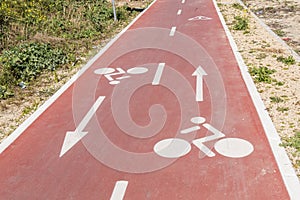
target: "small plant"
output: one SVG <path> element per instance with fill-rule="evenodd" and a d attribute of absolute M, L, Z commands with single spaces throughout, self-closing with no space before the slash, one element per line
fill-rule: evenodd
<path fill-rule="evenodd" d="M 260 53 L 260 54 L 256 56 L 257 57 L 255 58 L 260 60 L 266 58 L 268 56 L 264 53 Z"/>
<path fill-rule="evenodd" d="M 300 151 L 300 131 L 295 131 L 295 135 L 291 137 L 289 137 L 283 138 L 283 141 L 282 146 L 287 147 L 287 146 L 295 148 L 299 153 Z"/>
<path fill-rule="evenodd" d="M 279 29 L 273 31 L 276 33 L 279 37 L 281 37 L 285 36 L 285 32 Z"/>
<path fill-rule="evenodd" d="M 233 23 L 234 23 L 233 29 L 236 30 L 247 30 L 249 28 L 248 19 L 245 17 L 237 16 L 233 18 L 235 19 Z"/>
<path fill-rule="evenodd" d="M 287 65 L 292 65 L 296 63 L 295 59 L 291 56 L 286 57 L 280 56 L 278 58 L 277 56 L 277 61 L 281 62 Z"/>
<path fill-rule="evenodd" d="M 280 112 L 284 112 L 289 110 L 289 108 L 287 107 L 278 107 L 276 110 Z"/>
<path fill-rule="evenodd" d="M 274 103 L 279 103 L 284 101 L 281 97 L 275 96 L 271 96 L 273 97 L 270 97 L 271 102 Z"/>
<path fill-rule="evenodd" d="M 270 75 L 276 72 L 276 70 L 272 70 L 266 67 L 250 67 L 249 70 L 249 72 L 256 82 L 259 82 L 272 83 L 273 80 Z"/>
<path fill-rule="evenodd" d="M 241 4 L 237 3 L 233 3 L 235 4 L 232 4 L 232 7 L 239 10 L 243 10 L 244 8 Z"/>

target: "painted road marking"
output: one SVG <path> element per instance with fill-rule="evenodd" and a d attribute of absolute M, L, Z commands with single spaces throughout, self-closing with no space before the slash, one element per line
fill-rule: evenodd
<path fill-rule="evenodd" d="M 93 105 L 83 119 L 75 130 L 76 131 L 68 131 L 66 134 L 61 151 L 59 157 L 61 157 L 69 150 L 80 140 L 88 133 L 83 131 L 86 126 L 99 107 L 105 98 L 105 96 L 99 96 L 95 103 Z"/>
<path fill-rule="evenodd" d="M 200 65 L 191 76 L 195 76 L 197 77 L 196 84 L 196 101 L 203 101 L 203 76 L 207 75 L 207 74 L 203 69 Z"/>
<path fill-rule="evenodd" d="M 177 15 L 181 15 L 182 11 L 180 8 L 177 13 Z"/>
<path fill-rule="evenodd" d="M 188 21 L 190 21 L 203 20 L 203 21 L 206 20 L 211 20 L 212 18 L 204 16 L 195 16 L 197 17 L 189 18 Z"/>
<path fill-rule="evenodd" d="M 165 66 L 165 63 L 159 63 L 156 73 L 152 82 L 152 85 L 159 85 L 160 80 L 162 75 L 163 70 Z"/>
<path fill-rule="evenodd" d="M 245 140 L 238 138 L 225 138 L 216 142 L 214 146 L 215 150 L 220 154 L 227 157 L 236 158 L 240 158 L 245 157 L 251 154 L 254 150 L 254 149 L 253 145 L 249 142 Z"/>
<path fill-rule="evenodd" d="M 181 3 L 184 4 L 185 2 L 185 0 L 182 0 Z"/>
<path fill-rule="evenodd" d="M 218 130 L 213 127 L 209 124 L 205 123 L 203 126 L 213 133 L 215 134 L 210 136 L 209 136 L 193 140 L 192 143 L 199 148 L 199 150 L 206 154 L 207 156 L 212 157 L 216 155 L 207 147 L 202 143 L 218 139 L 226 136 Z"/>
<path fill-rule="evenodd" d="M 147 72 L 148 70 L 148 68 L 142 67 L 135 67 L 130 69 L 129 70 L 128 68 L 127 73 L 132 74 L 142 74 Z"/>
<path fill-rule="evenodd" d="M 118 71 L 119 72 L 108 74 L 103 75 L 110 81 L 111 81 L 115 80 L 111 77 L 115 75 L 120 75 L 125 73 L 125 71 L 124 70 L 120 68 L 116 68 Z"/>
<path fill-rule="evenodd" d="M 110 200 L 121 200 L 123 199 L 128 185 L 128 181 L 117 181 L 116 183 L 112 194 Z"/>
<path fill-rule="evenodd" d="M 180 131 L 181 134 L 186 134 L 190 133 L 194 131 L 200 130 L 200 126 L 194 126 L 189 128 L 188 128 Z"/>
<path fill-rule="evenodd" d="M 155 144 L 154 149 L 153 147 L 154 152 L 160 156 L 167 158 L 178 158 L 183 156 L 190 152 L 191 148 L 191 146 L 189 142 L 185 140 L 178 138 L 170 138 L 162 140 Z"/>
<path fill-rule="evenodd" d="M 174 36 L 175 35 L 176 27 L 172 27 L 170 32 L 169 36 Z"/>
<path fill-rule="evenodd" d="M 193 117 L 193 119 L 192 117 L 190 121 L 195 124 L 201 124 L 205 122 L 207 120 L 203 117 Z"/>

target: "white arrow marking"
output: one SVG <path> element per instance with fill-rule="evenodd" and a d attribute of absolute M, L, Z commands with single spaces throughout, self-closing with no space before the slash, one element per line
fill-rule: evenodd
<path fill-rule="evenodd" d="M 153 80 L 152 85 L 159 85 L 160 80 L 162 75 L 163 70 L 165 66 L 165 63 L 159 63 L 156 73 Z"/>
<path fill-rule="evenodd" d="M 190 21 L 197 20 L 209 20 L 213 19 L 205 16 L 197 16 L 195 17 L 187 19 Z"/>
<path fill-rule="evenodd" d="M 224 134 L 210 125 L 211 124 L 204 123 L 203 126 L 213 133 L 215 134 L 210 136 L 209 136 L 193 140 L 192 143 L 196 146 L 203 152 L 208 156 L 211 157 L 215 156 L 215 153 L 214 153 L 206 146 L 202 143 L 214 140 L 225 137 L 225 134 Z"/>
<path fill-rule="evenodd" d="M 112 194 L 110 200 L 122 200 L 124 197 L 128 183 L 128 181 L 117 181 L 116 183 Z"/>
<path fill-rule="evenodd" d="M 196 85 L 196 101 L 203 101 L 203 76 L 208 74 L 203 70 L 204 69 L 200 66 L 199 66 L 192 75 L 193 76 L 197 76 Z"/>
<path fill-rule="evenodd" d="M 69 150 L 80 140 L 88 133 L 83 131 L 86 126 L 90 120 L 101 104 L 105 98 L 105 96 L 99 96 L 95 103 L 93 105 L 83 119 L 75 130 L 76 131 L 69 131 L 66 133 L 59 157 L 61 157 Z"/>

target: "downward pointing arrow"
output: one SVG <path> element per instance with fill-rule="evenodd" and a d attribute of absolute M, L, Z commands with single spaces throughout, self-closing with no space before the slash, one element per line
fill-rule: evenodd
<path fill-rule="evenodd" d="M 61 157 L 69 150 L 80 140 L 86 135 L 87 135 L 88 132 L 84 132 L 83 130 L 86 126 L 90 120 L 101 104 L 105 98 L 105 96 L 99 96 L 95 103 L 93 105 L 83 119 L 75 130 L 76 131 L 68 131 L 66 134 L 61 151 L 59 157 Z"/>
<path fill-rule="evenodd" d="M 193 76 L 197 76 L 196 85 L 196 101 L 203 101 L 203 76 L 208 74 L 203 70 L 204 69 L 200 66 L 199 66 L 192 75 Z"/>

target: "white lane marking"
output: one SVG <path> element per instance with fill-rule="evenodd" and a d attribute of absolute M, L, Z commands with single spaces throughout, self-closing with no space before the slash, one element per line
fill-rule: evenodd
<path fill-rule="evenodd" d="M 203 69 L 200 65 L 191 76 L 195 76 L 197 77 L 196 84 L 196 101 L 203 101 L 203 76 L 207 75 L 207 74 Z"/>
<path fill-rule="evenodd" d="M 160 141 L 155 144 L 154 148 L 153 148 L 155 153 L 162 157 L 169 158 L 178 158 L 183 156 L 190 152 L 191 148 L 191 146 L 189 142 L 185 140 L 178 138 L 169 138 Z"/>
<path fill-rule="evenodd" d="M 176 31 L 176 27 L 172 27 L 170 32 L 169 36 L 174 36 Z"/>
<path fill-rule="evenodd" d="M 165 68 L 165 63 L 159 63 L 155 76 L 152 82 L 152 85 L 159 85 L 160 80 L 163 72 L 164 66 Z"/>
<path fill-rule="evenodd" d="M 181 15 L 182 11 L 180 8 L 177 13 L 177 15 Z"/>
<path fill-rule="evenodd" d="M 86 126 L 99 107 L 105 98 L 105 96 L 99 96 L 95 103 L 93 105 L 88 112 L 84 117 L 78 126 L 75 130 L 76 131 L 68 131 L 66 134 L 61 151 L 59 157 L 61 157 L 69 150 L 80 140 L 88 133 L 83 131 Z"/>
<path fill-rule="evenodd" d="M 214 134 L 214 135 L 209 136 L 193 140 L 192 143 L 199 148 L 199 150 L 206 154 L 207 156 L 212 157 L 216 155 L 206 146 L 202 143 L 210 141 L 224 137 L 226 136 L 218 130 L 213 127 L 209 124 L 206 123 L 202 125 Z"/>
<path fill-rule="evenodd" d="M 188 128 L 180 131 L 181 134 L 187 134 L 194 131 L 200 130 L 200 126 L 195 126 Z"/>
<path fill-rule="evenodd" d="M 185 0 L 182 0 L 181 3 L 184 4 L 185 2 Z"/>
<path fill-rule="evenodd" d="M 234 158 L 240 158 L 245 157 L 249 155 L 253 152 L 254 148 L 252 144 L 246 140 L 238 138 L 225 138 L 216 142 L 214 146 L 215 150 L 222 155 L 227 157 Z"/>
<path fill-rule="evenodd" d="M 116 183 L 112 194 L 110 200 L 121 200 L 123 199 L 128 185 L 128 181 L 117 181 Z"/>

